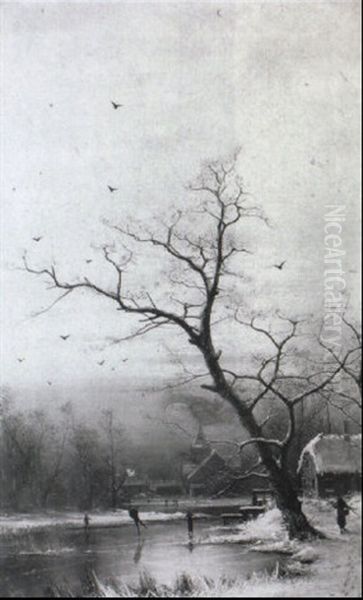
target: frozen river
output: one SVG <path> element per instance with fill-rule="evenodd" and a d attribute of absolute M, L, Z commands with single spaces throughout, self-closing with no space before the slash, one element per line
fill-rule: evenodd
<path fill-rule="evenodd" d="M 179 575 L 184 572 L 216 579 L 220 576 L 243 577 L 257 571 L 273 570 L 279 557 L 252 552 L 246 545 L 224 543 L 224 537 L 228 531 L 219 526 L 221 520 L 209 519 L 195 522 L 194 544 L 188 543 L 185 521 L 172 521 L 160 523 L 149 523 L 139 542 L 133 525 L 125 524 L 120 527 L 92 528 L 88 539 L 82 529 L 48 528 L 41 531 L 31 531 L 13 536 L 0 537 L 0 596 L 5 597 L 46 597 L 48 586 L 55 583 L 61 586 L 67 585 L 79 596 L 81 587 L 85 589 L 89 571 L 93 571 L 102 582 L 111 579 L 132 583 L 136 581 L 141 572 L 146 570 L 161 582 L 170 583 Z"/>

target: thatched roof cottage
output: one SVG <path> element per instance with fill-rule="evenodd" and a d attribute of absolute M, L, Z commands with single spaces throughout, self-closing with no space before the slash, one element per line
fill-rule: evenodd
<path fill-rule="evenodd" d="M 304 493 L 322 497 L 332 495 L 348 493 L 361 490 L 361 435 L 355 435 L 319 434 L 306 445 L 301 454 L 298 469 L 301 486 Z"/>

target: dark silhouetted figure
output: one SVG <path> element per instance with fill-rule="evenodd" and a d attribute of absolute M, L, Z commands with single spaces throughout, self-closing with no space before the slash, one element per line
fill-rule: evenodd
<path fill-rule="evenodd" d="M 90 519 L 87 513 L 85 513 L 83 521 L 84 521 L 84 526 L 86 531 L 88 531 L 90 522 Z"/>
<path fill-rule="evenodd" d="M 90 519 L 88 513 L 85 513 L 84 516 L 83 521 L 84 525 L 85 539 L 87 545 L 89 542 L 89 533 Z"/>
<path fill-rule="evenodd" d="M 139 515 L 138 509 L 136 508 L 131 508 L 129 511 L 129 515 L 133 520 L 135 524 L 137 531 L 138 535 L 140 535 L 140 525 L 144 527 L 144 528 L 148 528 L 147 527 L 140 518 Z"/>
<path fill-rule="evenodd" d="M 187 526 L 188 530 L 188 534 L 190 541 L 193 537 L 194 525 L 194 519 L 193 514 L 189 509 L 186 514 Z"/>
<path fill-rule="evenodd" d="M 351 509 L 349 506 L 341 496 L 339 496 L 336 501 L 335 505 L 334 505 L 337 511 L 337 523 L 340 529 L 340 533 L 344 533 L 346 530 L 346 518 L 349 513 Z"/>

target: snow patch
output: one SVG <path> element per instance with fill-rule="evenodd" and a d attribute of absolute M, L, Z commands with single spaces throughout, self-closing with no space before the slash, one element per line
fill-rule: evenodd
<path fill-rule="evenodd" d="M 284 539 L 284 540 L 273 542 L 265 542 L 261 541 L 255 544 L 251 549 L 256 552 L 271 553 L 275 553 L 287 555 L 292 555 L 300 550 L 300 543 L 294 540 Z"/>
<path fill-rule="evenodd" d="M 310 564 L 316 561 L 319 557 L 319 555 L 317 551 L 311 546 L 305 546 L 296 552 L 291 556 L 292 560 L 297 561 L 304 564 Z"/>
<path fill-rule="evenodd" d="M 277 508 L 273 508 L 255 519 L 243 524 L 235 526 L 228 534 L 215 536 L 212 535 L 207 538 L 207 542 L 216 544 L 225 543 L 234 543 L 247 544 L 270 540 L 272 541 L 283 540 L 287 539 L 287 534 L 281 513 Z"/>
<path fill-rule="evenodd" d="M 38 555 L 47 556 L 56 556 L 62 554 L 66 554 L 75 552 L 77 550 L 74 548 L 68 547 L 64 547 L 62 548 L 49 548 L 46 550 L 39 549 L 39 550 L 34 549 L 30 550 L 26 550 L 18 551 L 17 555 L 34 556 L 40 556 Z"/>

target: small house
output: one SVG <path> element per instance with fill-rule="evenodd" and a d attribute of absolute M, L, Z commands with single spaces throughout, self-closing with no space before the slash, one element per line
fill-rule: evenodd
<path fill-rule="evenodd" d="M 319 434 L 306 445 L 301 454 L 298 469 L 298 473 L 302 490 L 306 494 L 322 497 L 339 494 L 343 495 L 355 491 L 361 491 L 361 435 L 355 435 Z"/>
<path fill-rule="evenodd" d="M 122 487 L 122 492 L 126 498 L 132 498 L 139 495 L 147 495 L 150 491 L 150 485 L 148 479 L 144 478 L 128 477 L 124 483 Z"/>
<path fill-rule="evenodd" d="M 229 481 L 229 470 L 223 458 L 213 449 L 208 456 L 199 464 L 194 467 L 187 475 L 187 482 L 190 495 L 207 495 L 215 493 Z"/>
<path fill-rule="evenodd" d="M 151 491 L 155 494 L 159 496 L 170 497 L 178 497 L 182 496 L 184 491 L 181 482 L 174 480 L 165 480 L 161 481 L 152 481 L 150 487 Z"/>
<path fill-rule="evenodd" d="M 182 478 L 186 491 L 192 496 L 209 496 L 218 492 L 226 486 L 231 481 L 233 481 L 233 472 L 224 459 L 215 449 L 212 449 L 204 434 L 202 427 L 200 425 L 198 433 L 191 447 L 189 459 L 182 464 Z"/>

